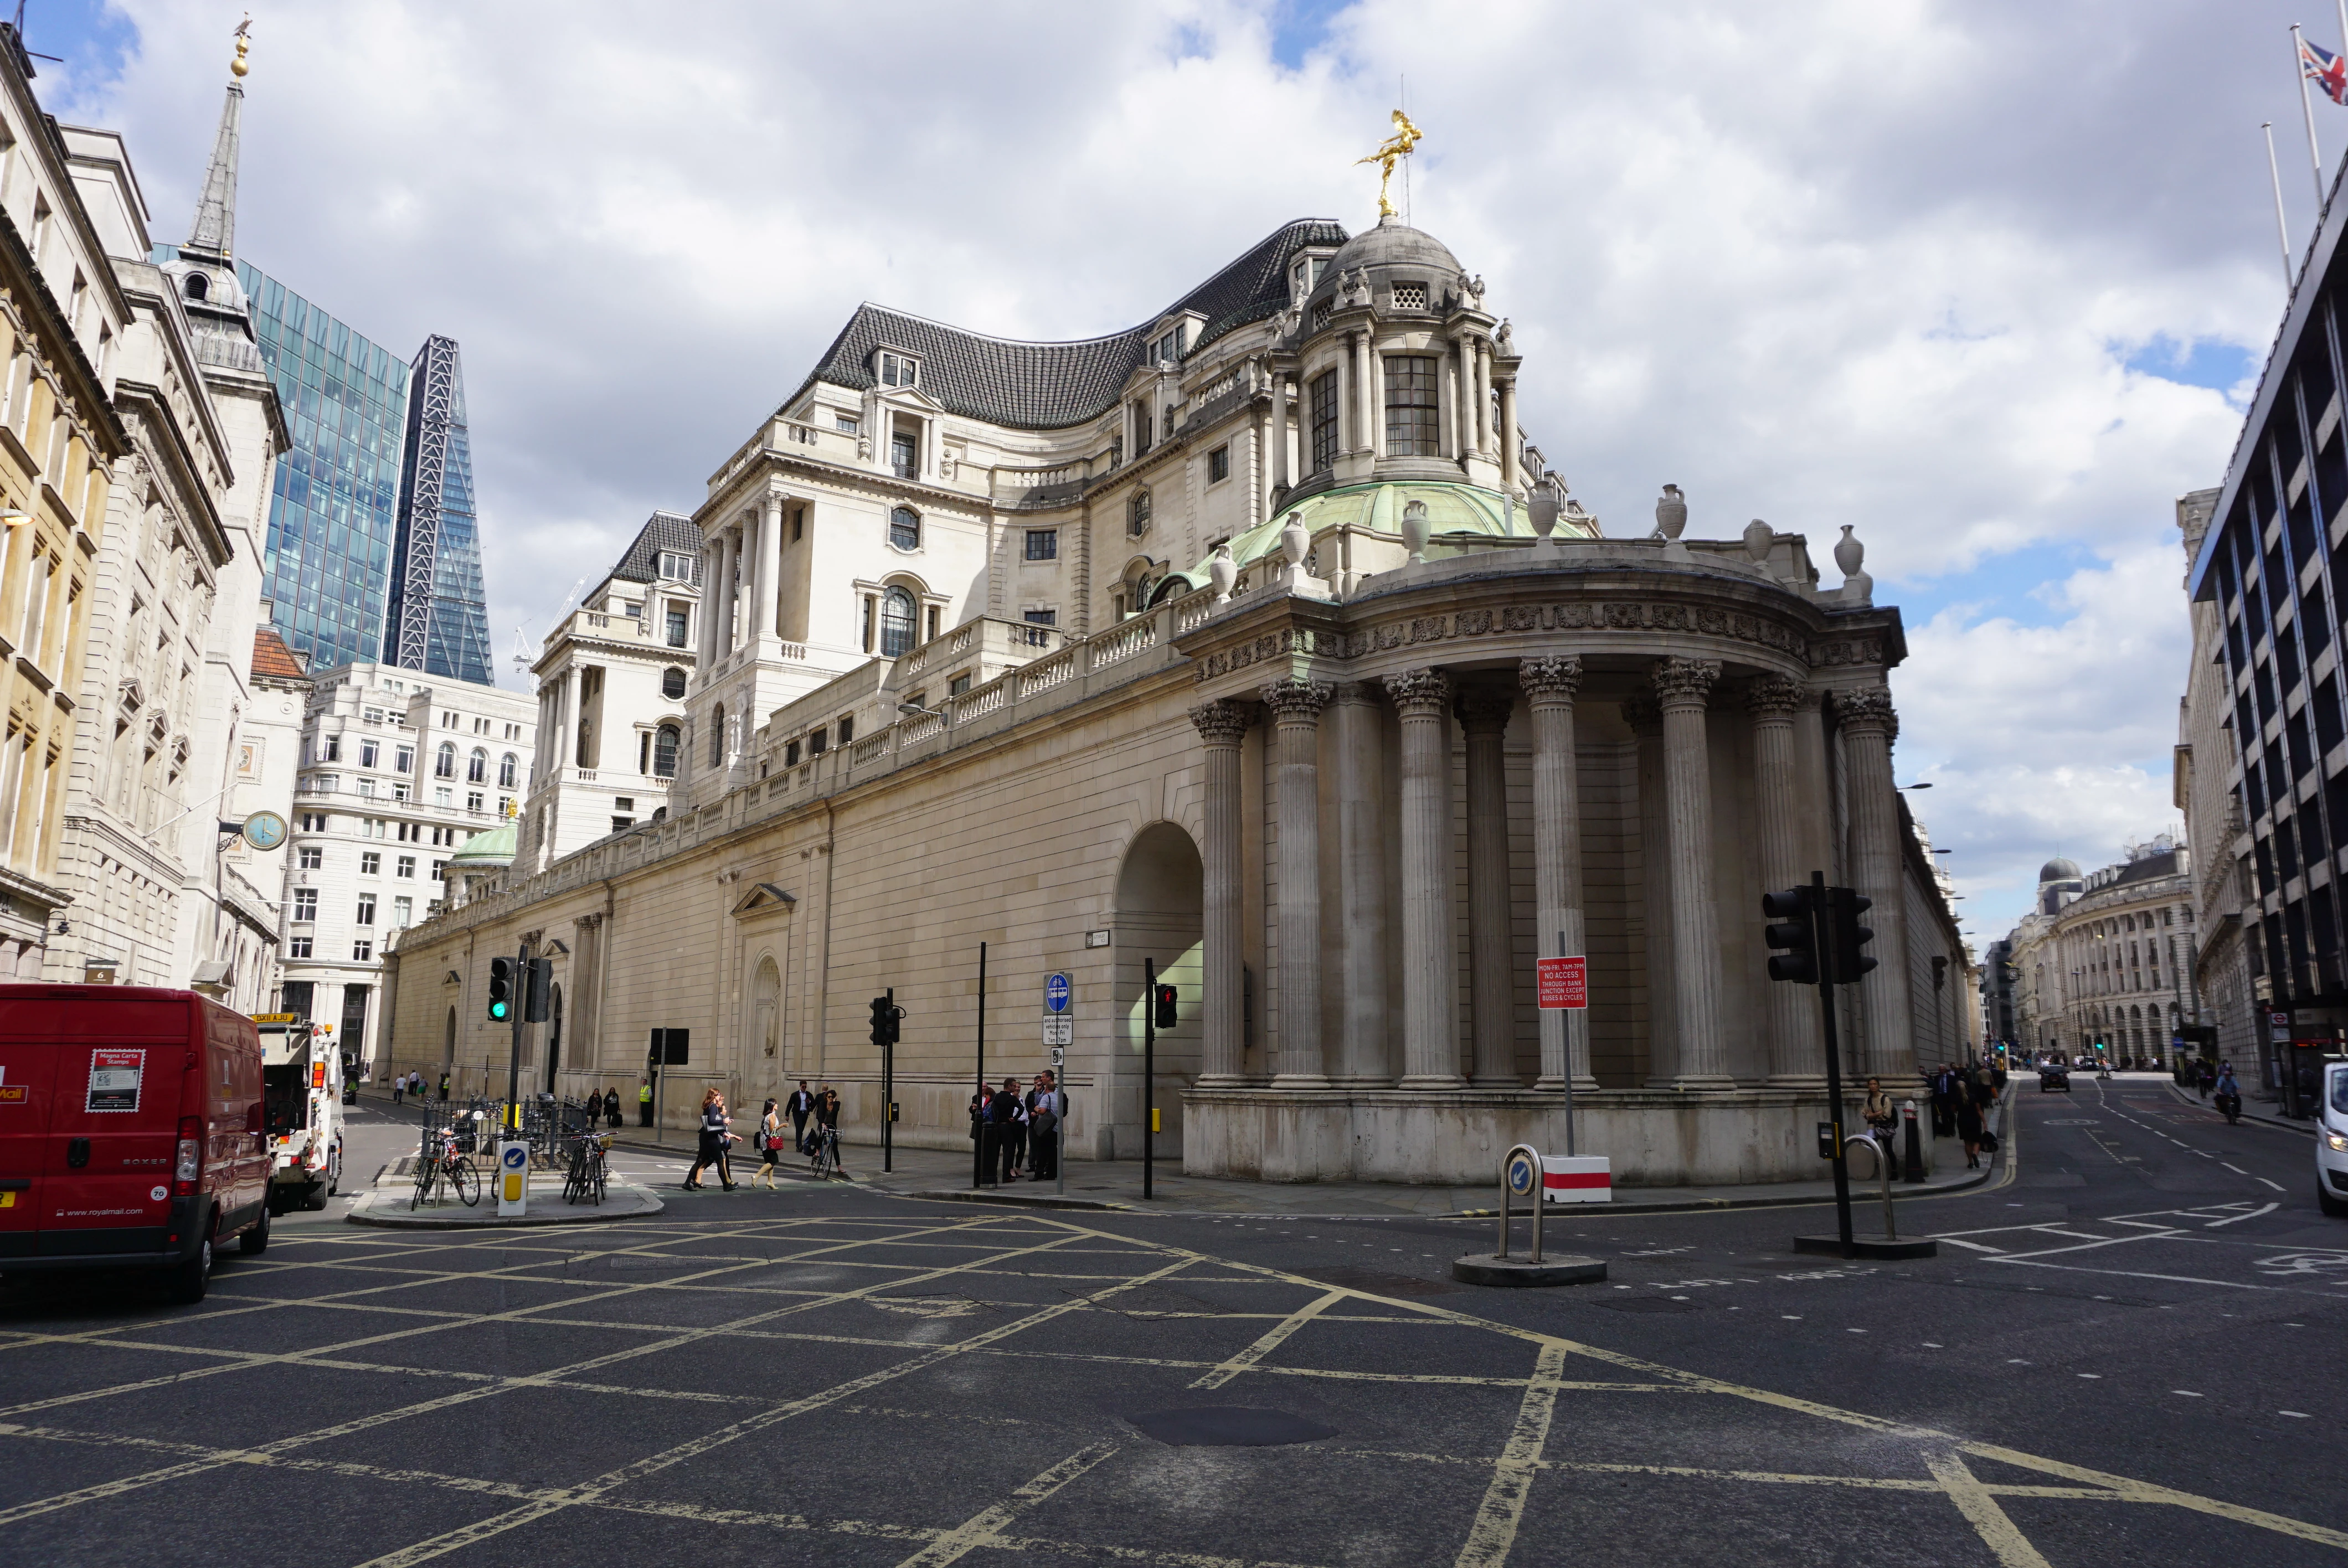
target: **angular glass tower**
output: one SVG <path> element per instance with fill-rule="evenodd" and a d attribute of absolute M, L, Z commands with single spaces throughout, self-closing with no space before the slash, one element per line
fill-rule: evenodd
<path fill-rule="evenodd" d="M 411 363 L 397 536 L 386 623 L 386 661 L 445 678 L 489 685 L 493 682 L 459 354 L 454 340 L 435 334 Z"/>
<path fill-rule="evenodd" d="M 294 440 L 277 466 L 263 563 L 275 626 L 288 643 L 308 655 L 312 669 L 390 659 L 385 618 L 397 547 L 409 368 L 386 349 L 241 261 L 237 274 L 247 296 L 264 365 L 275 385 Z"/>

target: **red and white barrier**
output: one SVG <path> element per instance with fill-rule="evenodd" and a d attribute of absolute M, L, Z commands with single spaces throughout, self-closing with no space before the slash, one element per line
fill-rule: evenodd
<path fill-rule="evenodd" d="M 1544 1201 L 1554 1204 L 1610 1203 L 1612 1198 L 1611 1161 L 1605 1157 L 1562 1157 L 1542 1156 Z"/>

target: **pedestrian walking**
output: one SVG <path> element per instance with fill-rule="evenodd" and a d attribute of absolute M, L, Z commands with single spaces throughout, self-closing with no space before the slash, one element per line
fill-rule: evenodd
<path fill-rule="evenodd" d="M 602 1100 L 602 1113 L 609 1128 L 615 1131 L 623 1126 L 622 1108 L 616 1087 L 608 1086 Z"/>
<path fill-rule="evenodd" d="M 654 1092 L 652 1079 L 648 1075 L 640 1081 L 638 1091 L 639 1126 L 646 1128 L 652 1127 L 654 1121 Z"/>
<path fill-rule="evenodd" d="M 815 1109 L 815 1097 L 809 1091 L 807 1081 L 801 1080 L 788 1102 L 788 1112 L 793 1124 L 795 1147 L 802 1155 L 807 1153 L 807 1124 Z"/>
<path fill-rule="evenodd" d="M 2217 1074 L 2211 1064 L 2205 1060 L 2199 1066 L 2197 1073 L 2198 1090 L 2200 1098 L 2207 1102 L 2215 1085 Z"/>
<path fill-rule="evenodd" d="M 1984 1128 L 1983 1108 L 1980 1101 L 1970 1094 L 1960 1099 L 1955 1110 L 1956 1132 L 1966 1152 L 1968 1169 L 1980 1169 L 1980 1154 Z"/>
<path fill-rule="evenodd" d="M 395 1076 L 392 1082 L 395 1108 L 398 1107 L 401 1103 L 406 1084 L 404 1077 Z"/>
<path fill-rule="evenodd" d="M 726 1150 L 731 1138 L 724 1095 L 713 1087 L 705 1091 L 702 1107 L 696 1158 L 682 1189 L 687 1191 L 706 1190 L 699 1178 L 704 1168 L 715 1165 L 725 1191 L 735 1191 Z"/>
<path fill-rule="evenodd" d="M 754 1147 L 761 1155 L 761 1168 L 754 1177 L 752 1184 L 757 1185 L 762 1179 L 771 1191 L 777 1187 L 777 1170 L 779 1146 L 782 1137 L 782 1119 L 778 1112 L 778 1102 L 769 1097 L 765 1102 L 758 1129 L 754 1137 Z"/>

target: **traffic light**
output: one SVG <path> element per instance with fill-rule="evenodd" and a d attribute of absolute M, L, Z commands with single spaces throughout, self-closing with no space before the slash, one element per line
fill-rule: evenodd
<path fill-rule="evenodd" d="M 1155 1029 L 1171 1030 L 1177 1024 L 1177 989 L 1171 983 L 1159 983 L 1154 988 L 1153 1020 Z"/>
<path fill-rule="evenodd" d="M 870 999 L 870 1042 L 877 1046 L 895 1045 L 900 1038 L 899 1021 L 902 1012 L 893 1002 L 891 997 L 877 997 Z"/>
<path fill-rule="evenodd" d="M 1859 917 L 1871 907 L 1872 900 L 1849 889 L 1836 889 L 1832 897 L 1831 944 L 1832 977 L 1837 984 L 1854 984 L 1878 965 L 1878 960 L 1863 951 L 1874 934 L 1871 928 L 1859 924 Z"/>
<path fill-rule="evenodd" d="M 509 1022 L 512 1016 L 512 997 L 515 960 L 506 957 L 495 957 L 490 959 L 487 1018 L 493 1022 Z"/>
<path fill-rule="evenodd" d="M 1819 980 L 1810 887 L 1798 886 L 1762 896 L 1763 913 L 1776 922 L 1766 927 L 1765 940 L 1769 948 L 1781 949 L 1767 959 L 1767 970 L 1771 980 L 1815 985 Z"/>
<path fill-rule="evenodd" d="M 528 960 L 524 982 L 523 1021 L 529 1023 L 546 1022 L 550 1016 L 550 1009 L 552 961 L 551 958 L 535 958 Z"/>

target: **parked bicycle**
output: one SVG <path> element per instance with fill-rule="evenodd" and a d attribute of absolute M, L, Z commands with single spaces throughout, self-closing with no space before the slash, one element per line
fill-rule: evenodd
<path fill-rule="evenodd" d="M 415 1174 L 416 1187 L 410 1203 L 412 1210 L 428 1202 L 438 1204 L 438 1189 L 444 1184 L 450 1188 L 464 1204 L 470 1207 L 478 1204 L 480 1191 L 479 1180 L 468 1157 L 458 1152 L 457 1137 L 452 1128 L 441 1127 L 430 1132 L 417 1159 Z"/>
<path fill-rule="evenodd" d="M 609 1133 L 583 1133 L 575 1138 L 563 1193 L 564 1200 L 571 1203 L 588 1202 L 600 1205 L 606 1194 L 608 1175 L 607 1155 L 611 1141 Z"/>

